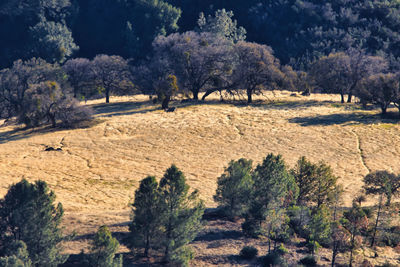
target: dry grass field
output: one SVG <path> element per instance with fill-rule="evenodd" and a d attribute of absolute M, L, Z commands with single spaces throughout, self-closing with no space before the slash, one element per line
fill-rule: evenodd
<path fill-rule="evenodd" d="M 173 162 L 184 172 L 191 187 L 199 190 L 208 207 L 215 207 L 212 197 L 216 188 L 216 180 L 230 160 L 244 157 L 259 162 L 270 152 L 282 154 L 288 165 L 293 166 L 299 157 L 303 155 L 313 161 L 323 160 L 331 166 L 345 188 L 344 202 L 347 206 L 362 186 L 362 179 L 369 171 L 384 169 L 400 174 L 400 126 L 396 120 L 382 119 L 377 110 L 363 111 L 354 104 L 338 104 L 339 97 L 330 95 L 290 96 L 290 92 L 278 92 L 258 98 L 254 105 L 248 106 L 237 102 L 219 103 L 217 95 L 204 103 L 181 103 L 177 101 L 171 104 L 178 107 L 177 111 L 169 113 L 161 111 L 144 96 L 112 98 L 108 106 L 98 100 L 87 103 L 94 107 L 97 119 L 92 125 L 76 129 L 48 129 L 24 130 L 12 125 L 0 127 L 0 198 L 5 194 L 9 186 L 24 177 L 31 181 L 39 179 L 45 180 L 56 193 L 58 201 L 62 202 L 65 209 L 64 225 L 67 232 L 77 231 L 78 240 L 66 244 L 66 252 L 77 253 L 85 246 L 87 234 L 92 234 L 101 224 L 108 224 L 114 232 L 126 232 L 130 213 L 129 205 L 140 180 L 149 175 L 160 177 Z M 200 256 L 193 262 L 196 266 L 230 264 L 222 262 L 213 263 L 206 255 L 237 254 L 241 247 L 228 244 L 209 248 L 202 242 L 197 241 L 193 244 Z M 389 251 L 384 254 L 394 262 L 400 255 Z M 47 146 L 63 149 L 60 151 L 44 151 Z"/>

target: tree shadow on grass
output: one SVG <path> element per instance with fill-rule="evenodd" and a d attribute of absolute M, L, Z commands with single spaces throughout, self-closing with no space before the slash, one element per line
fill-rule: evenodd
<path fill-rule="evenodd" d="M 133 101 L 119 102 L 104 104 L 105 103 L 92 105 L 90 106 L 94 109 L 95 115 L 102 117 L 109 117 L 125 115 L 140 114 L 162 109 L 157 105 L 152 103 L 152 102 L 148 100 L 146 101 Z"/>
<path fill-rule="evenodd" d="M 42 126 L 37 128 L 31 128 L 21 127 L 15 124 L 15 128 L 8 131 L 0 132 L 0 144 L 1 144 L 24 139 L 34 136 L 38 136 L 53 132 L 75 129 L 83 129 L 92 127 L 102 122 L 102 120 L 98 119 L 93 119 L 93 120 L 81 122 L 77 124 L 73 127 L 65 128 L 67 127 L 53 127 L 49 125 Z"/>
<path fill-rule="evenodd" d="M 243 235 L 241 231 L 231 230 L 223 231 L 225 230 L 221 230 L 217 231 L 212 231 L 202 234 L 198 235 L 194 241 L 205 241 L 209 242 L 213 241 L 229 239 L 237 240 L 243 237 Z"/>
<path fill-rule="evenodd" d="M 298 117 L 290 119 L 289 118 L 289 122 L 298 124 L 302 126 L 321 126 L 342 125 L 373 124 L 378 123 L 397 124 L 399 121 L 398 113 L 393 112 L 388 114 L 384 116 L 380 114 L 371 114 L 359 112 L 352 112 L 354 113 L 321 115 Z"/>

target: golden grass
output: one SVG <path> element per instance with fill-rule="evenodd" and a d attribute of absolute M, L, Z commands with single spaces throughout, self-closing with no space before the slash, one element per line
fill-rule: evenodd
<path fill-rule="evenodd" d="M 92 233 L 102 224 L 114 225 L 112 230 L 125 229 L 129 219 L 129 205 L 140 180 L 149 175 L 160 177 L 173 162 L 184 172 L 191 187 L 198 189 L 209 208 L 215 206 L 212 197 L 216 188 L 216 180 L 230 160 L 244 157 L 259 162 L 270 152 L 282 154 L 289 166 L 293 166 L 299 157 L 303 155 L 313 161 L 323 160 L 331 166 L 345 188 L 344 203 L 349 205 L 355 194 L 361 189 L 362 179 L 369 171 L 384 169 L 400 174 L 400 126 L 395 121 L 383 120 L 377 115 L 379 111 L 362 111 L 352 104 L 337 104 L 338 97 L 330 95 L 313 95 L 309 97 L 291 97 L 289 92 L 279 92 L 274 94 L 267 93 L 268 100 L 259 97 L 254 105 L 249 106 L 232 103 L 220 104 L 216 95 L 203 104 L 172 103 L 178 107 L 177 112 L 169 113 L 161 111 L 144 96 L 124 97 L 113 97 L 109 105 L 102 104 L 103 100 L 89 101 L 96 111 L 97 122 L 90 127 L 68 130 L 63 129 L 22 130 L 18 130 L 13 126 L 0 127 L 0 197 L 5 194 L 10 184 L 17 182 L 23 177 L 31 180 L 44 179 L 57 194 L 57 200 L 63 203 L 66 213 L 64 226 L 68 232 L 75 230 L 82 235 Z M 79 252 L 83 245 L 81 240 L 68 244 L 68 252 Z M 44 152 L 45 146 L 62 147 L 62 151 Z"/>

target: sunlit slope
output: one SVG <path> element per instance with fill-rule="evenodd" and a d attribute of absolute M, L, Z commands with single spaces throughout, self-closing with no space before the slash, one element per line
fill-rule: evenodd
<path fill-rule="evenodd" d="M 160 110 L 143 96 L 127 98 L 114 98 L 109 106 L 91 102 L 95 106 L 97 121 L 94 125 L 86 128 L 67 130 L 14 131 L 14 127 L 0 127 L 0 197 L 5 194 L 9 185 L 24 177 L 30 180 L 44 179 L 57 194 L 57 200 L 63 203 L 66 213 L 65 227 L 69 230 L 76 230 L 81 233 L 90 232 L 103 223 L 117 225 L 129 221 L 129 205 L 140 180 L 149 175 L 161 176 L 167 167 L 173 163 L 183 170 L 191 187 L 198 189 L 208 206 L 215 206 L 212 197 L 216 188 L 216 180 L 230 160 L 242 157 L 253 159 L 257 164 L 269 152 L 282 154 L 289 166 L 293 166 L 299 157 L 303 155 L 313 161 L 323 160 L 331 166 L 345 188 L 344 203 L 349 204 L 353 196 L 361 189 L 363 176 L 372 170 L 384 169 L 400 173 L 400 126 L 392 121 L 382 121 L 375 111 L 358 111 L 354 105 L 337 105 L 338 96 L 289 97 L 289 93 L 280 93 L 274 96 L 270 94 L 265 102 L 249 106 L 218 103 L 217 99 L 201 104 L 188 104 L 172 103 L 179 106 L 176 112 L 167 113 Z M 45 151 L 46 146 L 63 149 L 61 151 Z"/>

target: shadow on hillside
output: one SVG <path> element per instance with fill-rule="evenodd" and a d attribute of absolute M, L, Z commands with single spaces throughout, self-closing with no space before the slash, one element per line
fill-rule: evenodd
<path fill-rule="evenodd" d="M 154 261 L 154 259 L 149 259 L 142 257 L 141 258 L 133 255 L 130 253 L 119 253 L 116 255 L 122 254 L 123 258 L 123 266 L 126 267 L 139 267 L 160 266 L 166 266 L 164 265 L 163 265 L 159 262 Z M 66 262 L 58 266 L 63 267 L 86 267 L 88 266 L 86 262 L 85 261 L 84 255 L 80 254 L 73 254 L 68 256 L 68 258 Z"/>
<path fill-rule="evenodd" d="M 130 101 L 123 102 L 109 103 L 90 105 L 94 110 L 96 115 L 100 115 L 102 117 L 109 117 L 125 115 L 129 115 L 143 113 L 151 112 L 156 110 L 160 110 L 159 105 L 154 105 L 151 101 L 147 100 L 147 101 L 134 102 Z"/>
<path fill-rule="evenodd" d="M 241 231 L 231 230 L 226 230 L 228 231 L 223 231 L 213 232 L 213 231 L 198 235 L 194 241 L 209 241 L 207 242 L 213 241 L 229 239 L 237 240 L 244 236 L 243 235 Z"/>
<path fill-rule="evenodd" d="M 302 126 L 328 126 L 332 125 L 355 124 L 367 124 L 382 123 L 395 124 L 399 122 L 398 112 L 388 113 L 385 117 L 380 114 L 369 114 L 358 112 L 353 113 L 345 114 L 340 114 L 318 115 L 314 116 L 298 117 L 290 119 L 289 118 L 289 122 L 298 124 Z"/>
<path fill-rule="evenodd" d="M 262 101 L 251 104 L 248 106 L 251 106 L 266 110 L 281 110 L 307 108 L 314 107 L 318 107 L 337 104 L 333 101 L 328 101 L 306 100 L 298 100 L 296 101 L 270 101 L 266 102 Z"/>
<path fill-rule="evenodd" d="M 53 132 L 65 130 L 76 129 L 82 129 L 89 128 L 102 122 L 98 119 L 93 119 L 93 120 L 82 122 L 70 128 L 60 127 L 52 127 L 48 125 L 37 128 L 33 128 L 19 127 L 16 125 L 17 128 L 4 132 L 0 132 L 0 144 L 25 139 L 34 136 L 38 136 Z"/>

